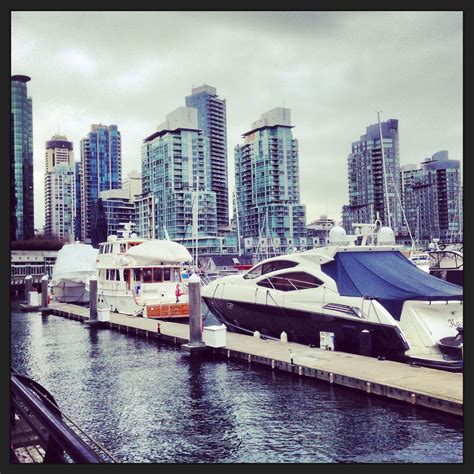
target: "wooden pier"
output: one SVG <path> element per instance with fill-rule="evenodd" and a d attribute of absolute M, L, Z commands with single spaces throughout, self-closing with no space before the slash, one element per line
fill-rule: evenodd
<path fill-rule="evenodd" d="M 221 355 L 229 359 L 237 359 L 269 366 L 274 370 L 282 370 L 300 376 L 310 377 L 330 383 L 363 391 L 370 395 L 380 396 L 454 415 L 463 416 L 463 374 L 448 372 L 352 354 L 325 350 L 291 342 L 287 343 L 227 332 L 226 346 L 222 348 L 208 348 L 212 353 Z M 109 322 L 100 323 L 101 325 L 127 334 L 157 339 L 180 345 L 189 341 L 189 329 L 188 325 L 111 313 Z M 81 321 L 87 321 L 89 317 L 89 309 L 81 306 L 51 302 L 48 313 Z"/>

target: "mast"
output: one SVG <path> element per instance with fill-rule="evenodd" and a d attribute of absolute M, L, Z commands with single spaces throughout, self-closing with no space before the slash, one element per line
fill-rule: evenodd
<path fill-rule="evenodd" d="M 380 143 L 382 163 L 384 183 L 384 193 L 386 197 L 386 204 L 388 220 L 388 227 L 391 227 L 391 222 L 389 202 L 386 171 L 384 153 L 383 138 L 381 125 L 380 118 L 380 111 L 377 111 L 378 119 L 379 131 Z"/>
<path fill-rule="evenodd" d="M 237 242 L 238 254 L 240 257 L 241 253 L 240 236 L 240 235 L 239 214 L 238 209 L 237 199 L 235 191 L 233 193 L 234 204 L 235 206 L 236 222 L 237 236 Z"/>
<path fill-rule="evenodd" d="M 194 203 L 192 209 L 192 215 L 193 219 L 192 226 L 192 235 L 194 242 L 195 250 L 194 255 L 195 253 L 195 270 L 197 273 L 198 265 L 198 220 L 199 212 L 198 208 L 199 204 L 199 176 L 197 176 L 196 181 L 196 189 L 194 199 Z"/>
<path fill-rule="evenodd" d="M 462 230 L 463 218 L 461 210 L 461 194 L 458 188 L 458 213 L 459 225 L 458 223 L 459 238 L 461 242 L 463 241 Z"/>
<path fill-rule="evenodd" d="M 268 207 L 266 210 L 266 228 L 265 232 L 266 238 L 266 258 L 269 258 L 269 232 L 268 213 Z"/>

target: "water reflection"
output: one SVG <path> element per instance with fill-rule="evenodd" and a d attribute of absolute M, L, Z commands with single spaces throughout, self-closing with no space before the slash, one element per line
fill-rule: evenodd
<path fill-rule="evenodd" d="M 200 362 L 194 361 L 176 347 L 105 329 L 91 329 L 88 325 L 54 316 L 42 317 L 35 313 L 13 313 L 11 328 L 11 358 L 13 368 L 37 380 L 51 392 L 61 406 L 88 432 L 123 462 L 456 462 L 462 462 L 462 421 L 320 382 L 297 377 L 252 365 L 210 357 Z"/>

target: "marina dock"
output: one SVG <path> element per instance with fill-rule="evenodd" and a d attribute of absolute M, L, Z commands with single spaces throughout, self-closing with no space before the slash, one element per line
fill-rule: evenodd
<path fill-rule="evenodd" d="M 299 376 L 310 377 L 333 384 L 363 391 L 370 395 L 376 395 L 441 412 L 463 417 L 463 374 L 454 373 L 341 352 L 334 352 L 290 342 L 287 343 L 228 332 L 226 338 L 226 346 L 221 348 L 209 348 L 210 352 L 231 359 L 238 359 L 268 366 L 273 370 L 282 370 Z M 180 345 L 189 341 L 189 325 L 110 313 L 110 321 L 99 323 L 104 327 L 129 334 L 168 342 Z M 52 302 L 49 306 L 49 314 L 60 316 L 85 322 L 89 319 L 89 309 L 75 305 Z"/>

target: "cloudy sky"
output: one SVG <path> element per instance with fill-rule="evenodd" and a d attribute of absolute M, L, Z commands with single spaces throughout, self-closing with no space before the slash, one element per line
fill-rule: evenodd
<path fill-rule="evenodd" d="M 153 132 L 169 112 L 182 105 L 194 86 L 208 84 L 216 87 L 219 96 L 227 100 L 229 178 L 231 191 L 234 183 L 234 146 L 242 142 L 241 136 L 260 115 L 274 107 L 283 106 L 291 109 L 294 136 L 299 140 L 301 199 L 307 206 L 308 223 L 325 213 L 339 221 L 342 207 L 348 201 L 346 160 L 352 145 L 377 118 L 376 111 L 382 110 L 382 119 L 395 118 L 399 120 L 401 164 L 416 163 L 442 149 L 447 149 L 452 159 L 462 160 L 462 12 L 12 12 L 12 73 L 29 75 L 28 91 L 33 100 L 34 165 L 35 173 L 35 228 L 44 225 L 44 143 L 59 131 L 73 141 L 77 161 L 80 157 L 79 141 L 89 133 L 91 123 L 117 124 L 122 135 L 123 173 L 140 168 L 141 141 Z"/>

